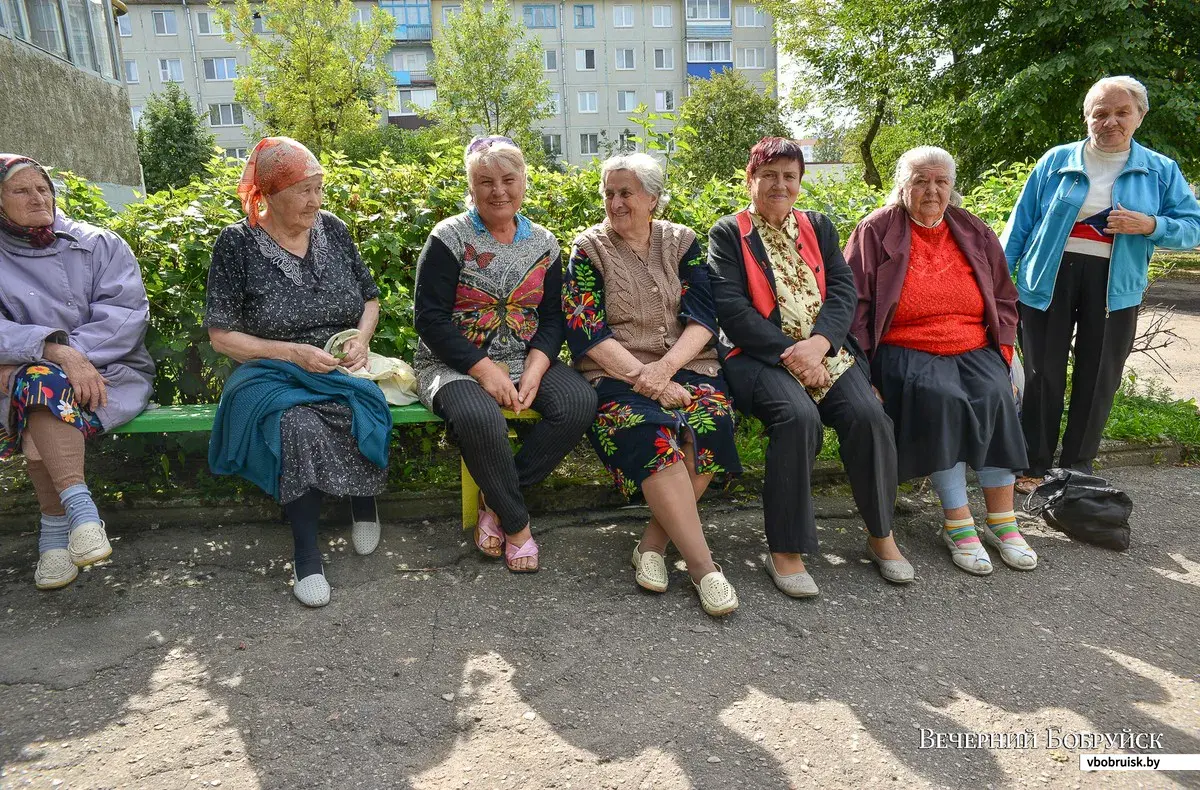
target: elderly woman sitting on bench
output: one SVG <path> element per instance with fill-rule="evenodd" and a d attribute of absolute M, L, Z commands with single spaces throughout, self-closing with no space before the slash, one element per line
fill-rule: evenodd
<path fill-rule="evenodd" d="M 143 410 L 149 398 L 155 368 L 143 344 L 148 318 L 148 304 L 138 265 L 128 245 L 112 232 L 69 219 L 55 209 L 55 190 L 48 174 L 35 160 L 12 154 L 0 154 L 0 461 L 22 453 L 41 509 L 38 563 L 34 578 L 38 590 L 62 588 L 74 581 L 80 568 L 107 558 L 112 550 L 84 477 L 85 438 L 127 422 Z"/>

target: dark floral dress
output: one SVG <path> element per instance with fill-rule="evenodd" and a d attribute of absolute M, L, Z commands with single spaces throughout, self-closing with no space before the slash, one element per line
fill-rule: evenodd
<path fill-rule="evenodd" d="M 56 365 L 48 363 L 37 363 L 18 368 L 13 375 L 11 385 L 11 405 L 8 425 L 0 425 L 0 460 L 5 460 L 21 450 L 21 441 L 28 419 L 28 409 L 38 406 L 45 406 L 58 418 L 80 430 L 87 439 L 102 430 L 101 422 L 93 413 L 80 407 L 73 390 L 64 371 Z"/>
<path fill-rule="evenodd" d="M 599 404 L 596 419 L 586 435 L 611 475 L 618 490 L 629 499 L 639 495 L 642 484 L 651 475 L 685 459 L 682 449 L 686 436 L 692 437 L 696 451 L 696 474 L 739 474 L 742 470 L 734 439 L 734 415 L 723 375 L 708 376 L 683 367 L 672 379 L 690 392 L 693 401 L 686 407 L 667 410 L 656 401 L 635 392 L 629 384 L 603 375 L 595 381 Z M 577 360 L 598 343 L 613 337 L 607 322 L 622 305 L 607 303 L 603 276 L 583 248 L 575 246 L 564 280 L 564 311 L 566 318 L 568 347 Z M 694 321 L 716 333 L 717 322 L 706 267 L 698 246 L 693 243 L 679 264 L 678 319 L 682 327 Z"/>

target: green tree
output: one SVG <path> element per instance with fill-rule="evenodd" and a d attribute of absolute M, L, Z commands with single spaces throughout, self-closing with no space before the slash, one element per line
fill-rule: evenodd
<path fill-rule="evenodd" d="M 335 147 L 340 137 L 370 129 L 380 122 L 375 108 L 388 102 L 395 83 L 386 65 L 395 23 L 394 17 L 375 7 L 369 20 L 356 23 L 354 5 L 348 0 L 267 0 L 251 5 L 249 0 L 237 0 L 231 9 L 214 0 L 211 7 L 218 12 L 230 43 L 238 39 L 249 53 L 249 62 L 235 82 L 235 97 L 254 117 L 258 133 L 294 137 L 316 153 Z M 255 19 L 264 19 L 267 32 L 255 32 Z"/>
<path fill-rule="evenodd" d="M 170 82 L 161 93 L 156 93 L 148 99 L 136 131 L 137 145 L 147 194 L 187 184 L 194 175 L 203 175 L 207 163 L 215 153 L 215 137 L 205 126 L 206 117 L 198 114 L 178 84 Z"/>
<path fill-rule="evenodd" d="M 1176 159 L 1192 177 L 1200 176 L 1200 136 L 1195 133 L 1200 115 L 1200 3 L 1190 0 L 1061 0 L 1049 3 L 1038 0 L 944 0 L 936 4 L 935 28 L 944 31 L 953 60 L 935 86 L 948 104 L 945 132 L 965 174 L 975 175 L 998 161 L 1016 161 L 1040 155 L 1047 147 L 1085 137 L 1081 103 L 1089 86 L 1102 76 L 1128 74 L 1146 84 L 1152 105 L 1136 139 Z"/>
<path fill-rule="evenodd" d="M 411 130 L 388 124 L 382 126 L 342 135 L 337 146 L 351 163 L 365 163 L 379 158 L 385 150 L 396 163 L 422 163 L 437 146 L 441 135 L 433 128 Z"/>
<path fill-rule="evenodd" d="M 514 140 L 531 160 L 540 161 L 544 153 L 536 123 L 550 116 L 548 83 L 543 72 L 543 48 L 541 43 L 528 37 L 525 27 L 512 19 L 507 3 L 496 2 L 490 10 L 485 10 L 482 0 L 465 0 L 460 13 L 449 19 L 433 42 L 434 60 L 428 69 L 437 86 L 437 98 L 426 115 L 436 121 L 444 135 L 465 139 L 476 133 L 507 136 Z"/>
<path fill-rule="evenodd" d="M 923 91 L 934 69 L 938 42 L 927 21 L 933 0 L 843 0 L 837 3 L 826 0 L 761 0 L 761 5 L 773 14 L 781 47 L 799 61 L 800 86 L 810 98 L 810 113 L 815 106 L 823 117 L 841 112 L 852 114 L 859 124 L 858 147 L 865 183 L 878 188 L 883 184 L 874 157 L 874 146 L 880 129 L 915 97 L 927 98 Z"/>
<path fill-rule="evenodd" d="M 815 162 L 841 162 L 845 160 L 849 139 L 849 130 L 844 127 L 827 122 L 823 122 L 818 125 L 814 133 L 818 140 L 813 149 L 813 157 Z"/>
<path fill-rule="evenodd" d="M 778 99 L 765 89 L 773 77 L 764 75 L 762 88 L 756 87 L 742 72 L 726 70 L 707 79 L 691 79 L 691 93 L 680 106 L 675 138 L 678 151 L 674 158 L 676 172 L 686 173 L 703 182 L 714 176 L 724 180 L 734 178 L 744 171 L 750 148 L 764 136 L 789 136 Z"/>

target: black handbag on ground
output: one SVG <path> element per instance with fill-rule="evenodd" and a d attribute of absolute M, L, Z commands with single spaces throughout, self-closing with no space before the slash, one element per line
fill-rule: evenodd
<path fill-rule="evenodd" d="M 1056 468 L 1049 471 L 1045 481 L 1034 491 L 1035 495 L 1045 498 L 1044 502 L 1031 512 L 1038 512 L 1048 525 L 1063 532 L 1077 540 L 1118 551 L 1126 551 L 1130 543 L 1130 528 L 1128 520 L 1132 510 L 1132 502 L 1127 494 L 1111 486 L 1106 479 L 1067 469 Z"/>

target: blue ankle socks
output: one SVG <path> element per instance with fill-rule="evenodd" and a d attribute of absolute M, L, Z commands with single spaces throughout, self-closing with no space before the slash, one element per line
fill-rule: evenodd
<path fill-rule="evenodd" d="M 69 521 L 70 529 L 74 529 L 82 524 L 89 522 L 100 522 L 100 518 L 95 504 L 90 496 L 90 492 L 86 484 L 81 483 L 69 487 L 60 493 L 60 499 L 66 510 Z"/>
<path fill-rule="evenodd" d="M 67 549 L 71 522 L 66 515 L 55 516 L 43 514 L 41 516 L 39 536 L 39 554 L 54 549 Z"/>

